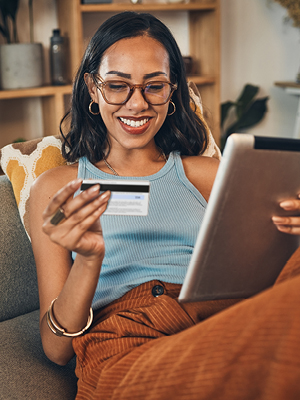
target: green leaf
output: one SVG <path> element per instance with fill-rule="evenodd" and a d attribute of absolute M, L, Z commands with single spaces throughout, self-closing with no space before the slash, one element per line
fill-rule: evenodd
<path fill-rule="evenodd" d="M 267 110 L 267 106 L 266 104 L 269 97 L 264 97 L 253 102 L 250 106 L 240 118 L 226 130 L 225 137 L 226 138 L 231 134 L 250 128 L 259 123 L 262 119 L 264 115 Z"/>
<path fill-rule="evenodd" d="M 3 27 L 0 25 L 0 32 L 5 38 L 6 36 L 6 34 Z"/>
<path fill-rule="evenodd" d="M 26 142 L 26 139 L 19 137 L 21 138 L 18 138 L 11 143 L 17 143 Z"/>
<path fill-rule="evenodd" d="M 16 32 L 16 17 L 19 6 L 19 0 L 0 0 L 0 10 L 2 15 L 3 23 L 3 29 L 5 34 L 4 35 L 7 40 L 8 44 L 9 43 L 13 40 L 12 39 L 9 32 L 8 25 L 8 17 L 11 18 L 13 25 L 13 30 L 14 40 L 16 41 L 17 37 Z"/>
<path fill-rule="evenodd" d="M 266 104 L 269 97 L 263 97 L 265 98 L 258 99 L 252 103 L 248 110 L 243 114 L 239 122 L 239 127 L 240 129 L 244 129 L 249 128 L 255 125 L 261 121 L 264 115 L 267 110 L 267 106 Z"/>
<path fill-rule="evenodd" d="M 3 26 L 1 26 L 1 32 L 8 43 L 10 43 L 10 37 L 8 25 L 8 20 L 7 15 L 6 15 L 1 12 L 3 21 Z"/>
<path fill-rule="evenodd" d="M 28 0 L 29 16 L 30 35 L 30 42 L 33 43 L 34 41 L 34 28 L 33 11 L 33 0 Z"/>
<path fill-rule="evenodd" d="M 1 11 L 3 10 L 5 14 L 6 15 L 10 16 L 13 20 L 15 20 L 19 5 L 19 0 L 0 0 L 0 7 Z"/>
<path fill-rule="evenodd" d="M 226 120 L 228 113 L 231 108 L 235 103 L 231 101 L 227 101 L 227 102 L 221 104 L 221 126 L 222 128 L 225 120 Z"/>
<path fill-rule="evenodd" d="M 250 105 L 259 90 L 259 87 L 250 84 L 246 84 L 243 89 L 236 103 L 237 105 L 236 110 L 237 118 L 240 118 L 241 116 L 246 110 Z"/>

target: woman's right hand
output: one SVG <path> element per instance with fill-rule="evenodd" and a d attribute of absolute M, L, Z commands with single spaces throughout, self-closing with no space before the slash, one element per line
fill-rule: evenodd
<path fill-rule="evenodd" d="M 100 220 L 100 217 L 106 209 L 110 196 L 110 192 L 106 192 L 100 195 L 100 185 L 93 186 L 87 190 L 82 192 L 74 198 L 74 194 L 80 187 L 82 180 L 76 179 L 66 185 L 55 194 L 50 201 L 43 214 L 43 230 L 50 238 L 53 242 L 58 244 L 68 250 L 73 251 L 87 258 L 103 258 L 105 249 Z M 61 208 L 66 218 L 56 226 L 51 223 L 52 216 Z"/>
<path fill-rule="evenodd" d="M 278 230 L 282 232 L 294 235 L 300 235 L 300 195 L 298 195 L 298 198 L 290 199 L 283 201 L 279 204 L 282 209 L 289 211 L 293 211 L 295 215 L 289 216 L 274 216 L 272 219 Z"/>

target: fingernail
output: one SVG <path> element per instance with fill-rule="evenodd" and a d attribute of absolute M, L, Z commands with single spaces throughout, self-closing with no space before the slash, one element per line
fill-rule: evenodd
<path fill-rule="evenodd" d="M 285 201 L 284 201 L 280 203 L 280 207 L 281 207 L 285 209 L 294 209 L 295 207 L 294 202 L 289 200 Z"/>
<path fill-rule="evenodd" d="M 70 182 L 70 186 L 74 188 L 78 186 L 78 185 L 82 183 L 82 179 L 77 179 L 75 180 L 74 180 Z"/>
<path fill-rule="evenodd" d="M 283 232 L 287 232 L 291 230 L 291 228 L 283 225 L 278 225 L 277 228 L 278 230 Z"/>
<path fill-rule="evenodd" d="M 102 199 L 106 199 L 106 198 L 110 197 L 110 192 L 108 191 L 106 192 L 104 192 L 101 196 Z"/>
<path fill-rule="evenodd" d="M 272 216 L 272 221 L 275 223 L 280 223 L 284 222 L 284 218 L 283 217 L 279 217 L 275 216 L 273 218 Z"/>
<path fill-rule="evenodd" d="M 97 184 L 88 189 L 88 193 L 90 193 L 90 194 L 98 192 L 100 190 L 100 186 L 101 185 Z"/>

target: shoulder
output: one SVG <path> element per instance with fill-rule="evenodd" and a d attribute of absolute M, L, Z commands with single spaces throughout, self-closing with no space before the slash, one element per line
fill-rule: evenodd
<path fill-rule="evenodd" d="M 66 166 L 61 166 L 48 170 L 43 173 L 36 179 L 31 188 L 31 196 L 35 197 L 38 192 L 39 197 L 48 197 L 48 201 L 55 193 L 69 182 L 77 178 L 78 168 L 78 164 L 74 164 Z"/>
<path fill-rule="evenodd" d="M 215 158 L 203 156 L 199 155 L 201 156 L 182 157 L 182 161 L 185 173 L 190 182 L 193 184 L 204 197 L 207 201 L 208 200 L 219 165 L 219 161 Z"/>

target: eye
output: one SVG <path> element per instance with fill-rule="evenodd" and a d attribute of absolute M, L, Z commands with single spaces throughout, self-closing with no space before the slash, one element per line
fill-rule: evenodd
<path fill-rule="evenodd" d="M 160 92 L 164 90 L 167 84 L 162 82 L 154 82 L 156 83 L 151 83 L 146 86 L 146 91 L 149 93 L 155 93 Z"/>
<path fill-rule="evenodd" d="M 106 89 L 112 92 L 117 92 L 128 91 L 128 86 L 125 82 L 113 81 L 115 82 L 110 81 L 112 82 L 106 82 Z"/>

